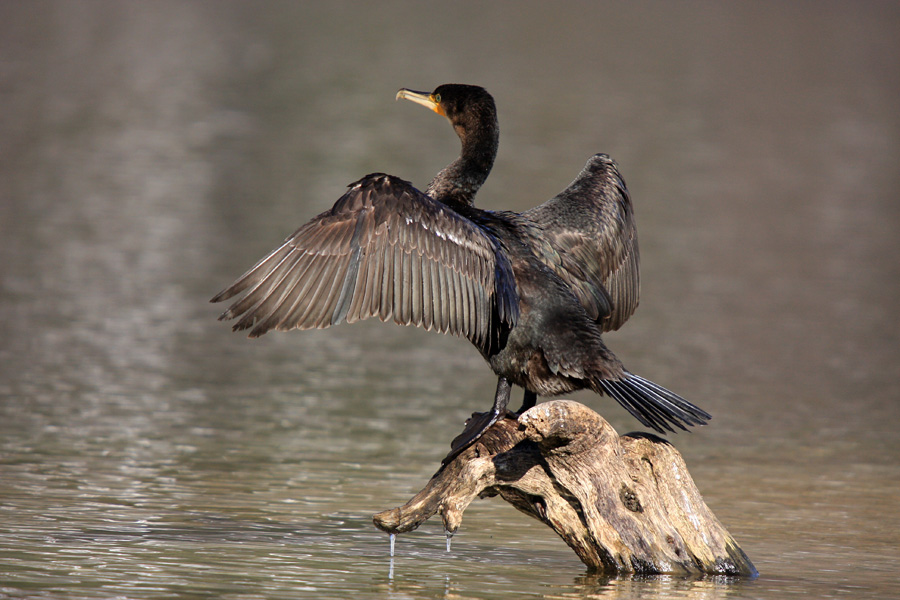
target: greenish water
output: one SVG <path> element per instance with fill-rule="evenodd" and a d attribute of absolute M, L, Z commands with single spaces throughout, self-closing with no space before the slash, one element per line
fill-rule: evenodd
<path fill-rule="evenodd" d="M 899 9 L 891 3 L 667 3 L 442 5 L 388 4 L 8 2 L 0 5 L 0 513 L 0 596 L 21 598 L 674 598 L 895 597 L 900 523 L 900 392 L 900 235 Z M 331 206 L 346 184 L 371 171 L 388 171 L 422 185 L 459 150 L 446 121 L 392 98 L 399 86 L 426 89 L 448 81 L 483 84 L 497 96 L 502 131 L 500 158 L 478 201 L 487 208 L 526 209 L 562 189 L 595 151 L 617 158 L 635 201 L 642 250 L 643 300 L 633 319 L 607 342 L 632 370 L 679 392 L 715 415 L 709 427 L 674 438 L 707 502 L 760 570 L 759 579 L 597 578 L 547 529 L 493 498 L 472 504 L 448 554 L 438 521 L 398 539 L 395 559 L 370 515 L 403 503 L 424 485 L 468 414 L 488 407 L 496 380 L 467 342 L 375 322 L 247 340 L 215 320 L 221 309 L 206 301 L 307 218 Z M 577 394 L 624 433 L 638 425 L 606 398 Z"/>

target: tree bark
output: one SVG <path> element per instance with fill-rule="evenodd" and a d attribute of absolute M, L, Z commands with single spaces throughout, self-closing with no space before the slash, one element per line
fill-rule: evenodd
<path fill-rule="evenodd" d="M 582 404 L 566 400 L 554 400 L 537 405 L 517 418 L 511 415 L 495 424 L 473 445 L 439 470 L 422 490 L 403 506 L 374 515 L 376 527 L 391 534 L 409 532 L 438 512 L 449 535 L 457 532 L 469 502 L 478 497 L 499 496 L 522 512 L 550 526 L 591 570 L 607 573 L 756 575 L 755 567 L 703 501 L 679 453 L 669 442 L 649 434 L 631 434 L 620 437 L 602 417 Z"/>

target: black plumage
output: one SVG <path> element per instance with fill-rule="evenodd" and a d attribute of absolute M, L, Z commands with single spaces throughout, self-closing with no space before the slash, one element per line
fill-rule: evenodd
<path fill-rule="evenodd" d="M 438 173 L 424 193 L 397 177 L 373 173 L 354 183 L 332 208 L 311 220 L 211 301 L 217 302 L 245 292 L 219 319 L 239 318 L 233 329 L 249 330 L 252 338 L 274 330 L 321 328 L 373 317 L 466 337 L 477 347 L 499 378 L 492 410 L 472 422 L 453 443 L 454 457 L 506 412 L 512 383 L 526 389 L 522 410 L 534 405 L 537 395 L 555 395 L 586 388 L 611 396 L 643 424 L 660 432 L 705 423 L 710 416 L 678 395 L 627 371 L 602 341 L 601 333 L 619 328 L 636 309 L 639 298 L 639 256 L 632 204 L 615 162 L 602 153 L 591 157 L 575 180 L 557 196 L 526 212 L 484 211 L 473 206 L 474 197 L 491 170 L 498 146 L 499 130 L 493 98 L 482 87 L 446 84 L 429 93 L 401 90 L 397 96 L 423 105 L 448 118 L 462 143 L 461 156 Z"/>

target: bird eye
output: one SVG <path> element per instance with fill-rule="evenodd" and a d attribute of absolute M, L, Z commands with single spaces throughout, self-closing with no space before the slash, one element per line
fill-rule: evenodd
<path fill-rule="evenodd" d="M 434 101 L 439 104 L 441 101 L 441 95 L 439 94 L 435 94 L 434 97 Z"/>

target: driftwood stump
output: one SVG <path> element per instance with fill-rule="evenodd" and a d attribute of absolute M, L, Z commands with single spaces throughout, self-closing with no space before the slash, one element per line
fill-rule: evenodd
<path fill-rule="evenodd" d="M 420 492 L 404 505 L 375 515 L 374 522 L 379 529 L 393 534 L 411 531 L 439 511 L 448 534 L 457 532 L 463 513 L 473 498 L 499 496 L 528 515 L 550 526 L 591 570 L 606 573 L 756 575 L 753 564 L 704 503 L 678 451 L 665 440 L 649 434 L 633 434 L 620 437 L 602 417 L 582 404 L 564 399 L 542 403 L 522 414 L 516 421 L 511 414 L 488 430 L 479 441 L 440 469 Z"/>

